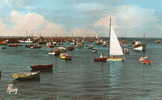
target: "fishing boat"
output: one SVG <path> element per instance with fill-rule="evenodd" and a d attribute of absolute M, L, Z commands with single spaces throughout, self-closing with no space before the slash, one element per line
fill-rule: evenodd
<path fill-rule="evenodd" d="M 48 52 L 48 55 L 57 55 L 55 54 L 57 53 L 52 50 Z"/>
<path fill-rule="evenodd" d="M 25 39 L 27 40 L 19 40 L 20 43 L 33 43 L 32 39 L 30 38 Z"/>
<path fill-rule="evenodd" d="M 40 78 L 40 72 L 23 72 L 19 73 L 15 73 L 10 76 L 15 80 L 23 81 L 34 80 L 39 80 Z"/>
<path fill-rule="evenodd" d="M 46 44 L 48 48 L 54 48 L 54 44 L 51 42 L 49 42 Z"/>
<path fill-rule="evenodd" d="M 144 44 L 140 41 L 134 41 L 133 44 L 133 50 L 136 51 L 145 51 L 145 44 Z"/>
<path fill-rule="evenodd" d="M 55 48 L 47 53 L 50 55 L 53 55 L 57 56 L 61 55 L 59 54 L 62 53 L 66 51 L 66 48 L 62 47 L 59 47 Z"/>
<path fill-rule="evenodd" d="M 11 43 L 7 45 L 9 46 L 7 47 L 18 47 L 23 45 L 15 43 Z"/>
<path fill-rule="evenodd" d="M 158 43 L 157 44 L 161 43 L 161 40 L 155 40 L 154 43 Z"/>
<path fill-rule="evenodd" d="M 0 41 L 0 45 L 7 45 L 8 41 L 9 40 L 2 40 L 4 41 Z"/>
<path fill-rule="evenodd" d="M 72 56 L 68 55 L 70 54 L 64 53 L 60 53 L 59 57 L 64 60 L 72 60 Z"/>
<path fill-rule="evenodd" d="M 124 55 L 121 45 L 120 47 L 120 43 L 116 35 L 115 31 L 114 31 L 112 26 L 111 25 L 111 16 L 110 18 L 110 22 L 109 37 L 110 44 L 109 47 L 109 54 L 106 60 L 107 61 L 123 61 L 126 59 L 123 57 Z M 104 60 L 100 60 L 103 61 L 105 60 L 105 57 L 104 56 L 100 57 L 102 56 L 99 57 L 94 59 L 102 59 Z"/>
<path fill-rule="evenodd" d="M 70 46 L 66 48 L 68 51 L 72 51 L 76 48 L 74 46 Z"/>
<path fill-rule="evenodd" d="M 33 49 L 40 48 L 42 47 L 38 44 L 29 44 L 25 46 L 28 48 L 32 48 Z"/>
<path fill-rule="evenodd" d="M 93 48 L 89 50 L 93 53 L 95 53 L 99 50 L 97 48 Z"/>
<path fill-rule="evenodd" d="M 52 71 L 53 65 L 54 64 L 49 64 L 47 65 L 35 65 L 31 66 L 32 71 Z"/>
<path fill-rule="evenodd" d="M 152 60 L 148 59 L 148 56 L 143 56 L 141 57 L 140 57 L 138 61 L 143 64 L 151 64 L 152 62 Z"/>

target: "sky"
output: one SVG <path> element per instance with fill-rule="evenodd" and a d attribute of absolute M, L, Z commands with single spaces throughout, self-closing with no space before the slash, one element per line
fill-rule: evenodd
<path fill-rule="evenodd" d="M 120 37 L 162 37 L 162 0 L 0 0 L 0 36 L 20 36 L 33 35 L 37 36 L 41 35 L 46 36 L 80 36 L 84 37 L 89 36 L 96 36 L 100 37 L 103 36 L 107 37 L 109 30 L 109 21 L 110 15 L 112 18 L 112 25 L 116 33 Z"/>

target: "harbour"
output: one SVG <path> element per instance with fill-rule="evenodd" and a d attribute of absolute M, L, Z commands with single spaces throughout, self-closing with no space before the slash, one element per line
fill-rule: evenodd
<path fill-rule="evenodd" d="M 147 56 L 152 59 L 153 63 L 150 65 L 146 64 L 142 64 L 138 62 L 138 58 L 142 55 L 142 53 L 131 50 L 129 55 L 126 55 L 126 60 L 123 62 L 96 62 L 95 63 L 93 59 L 99 55 L 99 53 L 94 53 L 89 51 L 88 47 L 78 48 L 74 49 L 76 50 L 70 51 L 66 51 L 73 57 L 72 61 L 66 61 L 52 55 L 48 55 L 48 51 L 52 48 L 47 48 L 46 45 L 42 45 L 42 48 L 35 49 L 27 48 L 22 46 L 18 47 L 9 47 L 0 50 L 1 58 L 0 65 L 1 63 L 1 70 L 2 74 L 1 79 L 1 98 L 7 100 L 7 99 L 18 100 L 24 100 L 28 99 L 33 100 L 37 99 L 38 100 L 55 100 L 56 98 L 59 100 L 65 100 L 63 99 L 70 100 L 74 99 L 83 100 L 88 99 L 92 100 L 96 99 L 97 100 L 117 99 L 124 100 L 129 100 L 130 98 L 134 100 L 138 99 L 153 98 L 161 98 L 160 90 L 161 77 L 160 79 L 162 69 L 161 68 L 161 60 L 160 62 L 161 54 L 162 44 L 158 44 L 154 43 L 154 39 L 147 39 L 143 42 L 147 43 L 147 48 L 146 52 Z M 18 82 L 14 82 L 10 75 L 17 72 L 26 72 L 31 70 L 30 66 L 38 64 L 53 64 L 53 72 L 46 72 L 40 73 L 40 81 Z M 6 87 L 8 83 L 13 83 L 19 90 L 18 95 L 10 95 L 4 91 L 6 91 Z M 103 55 L 107 55 L 108 51 L 108 47 L 93 45 L 103 52 Z M 128 39 L 126 40 L 131 41 L 138 39 Z M 86 42 L 86 44 L 90 44 L 94 42 Z M 67 43 L 63 44 L 67 46 Z"/>

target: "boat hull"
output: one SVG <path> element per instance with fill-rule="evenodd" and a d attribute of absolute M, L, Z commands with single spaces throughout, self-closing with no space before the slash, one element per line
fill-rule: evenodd
<path fill-rule="evenodd" d="M 60 59 L 67 60 L 72 60 L 72 56 L 69 55 L 64 53 L 61 53 L 59 56 Z"/>
<path fill-rule="evenodd" d="M 14 80 L 23 81 L 27 81 L 36 80 L 40 80 L 40 72 L 31 72 L 30 75 L 25 73 L 16 73 L 11 75 Z M 29 72 L 28 71 L 28 73 L 29 73 Z"/>
<path fill-rule="evenodd" d="M 133 48 L 133 50 L 138 51 L 143 51 L 144 50 L 143 46 L 141 46 Z"/>
<path fill-rule="evenodd" d="M 97 62 L 106 62 L 107 61 L 107 57 L 98 57 L 100 58 L 95 58 L 94 61 Z"/>
<path fill-rule="evenodd" d="M 145 60 L 140 61 L 140 63 L 145 64 L 151 64 L 152 62 L 152 60 L 145 59 Z"/>
<path fill-rule="evenodd" d="M 126 59 L 122 57 L 113 57 L 115 58 L 111 57 L 109 57 L 108 56 L 107 61 L 124 61 Z"/>
<path fill-rule="evenodd" d="M 53 64 L 48 64 L 50 65 L 35 65 L 31 66 L 31 68 L 32 70 L 30 71 L 52 71 L 53 67 Z"/>

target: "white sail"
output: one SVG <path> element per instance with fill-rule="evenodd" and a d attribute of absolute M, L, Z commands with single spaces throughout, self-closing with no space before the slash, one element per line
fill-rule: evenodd
<path fill-rule="evenodd" d="M 109 55 L 112 56 L 116 56 L 123 55 L 123 51 L 121 47 L 118 39 L 112 27 L 111 26 L 110 39 L 110 48 Z"/>

